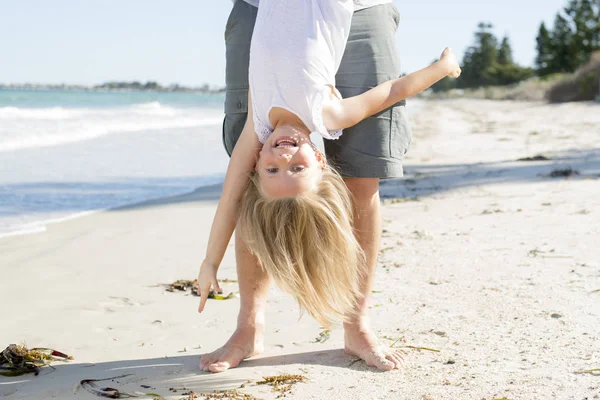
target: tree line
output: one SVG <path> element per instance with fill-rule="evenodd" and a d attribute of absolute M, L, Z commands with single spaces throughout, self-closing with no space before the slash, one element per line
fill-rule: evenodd
<path fill-rule="evenodd" d="M 556 73 L 572 72 L 589 61 L 592 53 L 600 48 L 600 0 L 569 0 L 567 6 L 556 14 L 554 25 L 550 31 L 543 22 L 540 24 L 536 41 L 537 54 L 535 59 L 534 68 L 520 66 L 514 62 L 509 37 L 504 37 L 500 40 L 492 33 L 493 25 L 488 22 L 480 22 L 472 44 L 465 52 L 461 65 L 463 71 L 461 77 L 456 80 L 444 79 L 433 87 L 434 91 L 442 91 L 454 88 L 476 88 L 484 86 L 505 85 L 519 82 L 535 75 L 543 77 Z"/>
<path fill-rule="evenodd" d="M 540 76 L 545 76 L 555 73 L 572 72 L 589 61 L 592 53 L 600 48 L 600 0 L 571 0 L 564 9 L 556 14 L 552 30 L 548 30 L 544 23 L 540 24 L 536 41 L 537 55 L 535 61 L 536 72 Z"/>

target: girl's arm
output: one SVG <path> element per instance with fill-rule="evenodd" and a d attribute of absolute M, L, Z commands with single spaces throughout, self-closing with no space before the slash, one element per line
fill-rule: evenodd
<path fill-rule="evenodd" d="M 323 117 L 326 128 L 330 130 L 344 129 L 355 125 L 368 117 L 384 110 L 402 100 L 417 94 L 431 86 L 448 75 L 457 79 L 461 71 L 457 61 L 451 50 L 447 48 L 442 54 L 440 60 L 427 67 L 403 77 L 385 82 L 357 96 L 330 102 L 323 108 Z"/>
<path fill-rule="evenodd" d="M 257 154 L 262 146 L 254 130 L 251 100 L 249 94 L 248 103 L 248 116 L 241 134 L 233 150 L 226 174 L 221 196 L 211 228 L 205 259 L 201 267 L 198 279 L 198 293 L 201 297 L 199 311 L 203 310 L 211 285 L 216 291 L 220 291 L 216 274 L 236 225 L 236 217 L 239 204 L 249 178 L 249 174 L 255 167 Z"/>

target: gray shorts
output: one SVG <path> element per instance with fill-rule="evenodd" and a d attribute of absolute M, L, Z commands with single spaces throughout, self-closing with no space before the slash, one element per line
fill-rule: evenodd
<path fill-rule="evenodd" d="M 402 161 L 411 141 L 411 131 L 403 101 L 345 130 L 339 140 L 324 140 L 327 161 L 345 177 L 370 178 L 392 178 L 403 176 Z M 336 87 L 344 98 L 360 94 L 381 83 L 397 77 L 400 69 L 395 40 L 399 17 L 396 7 L 390 3 L 364 9 L 354 13 L 348 41 L 340 67 L 336 75 Z M 226 49 L 226 84 L 225 117 L 223 124 L 223 142 L 226 150 L 230 155 L 244 126 L 247 114 L 248 73 L 250 42 L 258 9 L 243 1 L 237 0 L 228 19 L 225 33 Z"/>

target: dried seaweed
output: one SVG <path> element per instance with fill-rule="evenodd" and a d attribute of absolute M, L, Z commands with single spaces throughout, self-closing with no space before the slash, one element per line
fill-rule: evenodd
<path fill-rule="evenodd" d="M 170 284 L 163 284 L 166 288 L 165 290 L 170 292 L 181 291 L 187 292 L 188 290 L 193 296 L 198 296 L 198 283 L 197 279 L 192 280 L 177 280 Z M 218 300 L 224 300 L 231 299 L 237 297 L 237 295 L 234 291 L 227 295 L 220 294 L 215 292 L 211 290 L 209 293 L 208 298 Z M 225 283 L 230 283 L 237 282 L 236 280 L 228 279 L 223 279 L 218 282 Z"/>
<path fill-rule="evenodd" d="M 52 361 L 65 361 L 72 360 L 73 358 L 61 352 L 47 348 L 39 348 L 27 349 L 26 345 L 21 345 L 11 344 L 0 353 L 0 375 L 7 376 L 20 376 L 29 373 L 33 373 L 38 376 L 40 367 L 49 366 Z"/>
<path fill-rule="evenodd" d="M 80 381 L 80 386 L 86 390 L 90 393 L 99 397 L 111 398 L 113 399 L 130 398 L 137 397 L 137 396 L 124 392 L 122 392 L 115 388 L 109 387 L 100 387 L 95 383 L 109 380 L 113 380 L 126 377 L 133 374 L 127 374 L 114 377 L 101 379 L 87 379 Z"/>
<path fill-rule="evenodd" d="M 237 297 L 237 294 L 233 292 L 232 292 L 227 295 L 226 296 L 218 293 L 213 293 L 215 292 L 211 291 L 208 296 L 209 299 L 221 300 L 225 300 L 235 298 Z"/>
<path fill-rule="evenodd" d="M 140 394 L 146 396 L 148 396 L 152 397 L 157 400 L 164 400 L 164 397 L 158 394 L 149 392 L 150 393 L 144 393 L 136 392 L 136 394 Z"/>
<path fill-rule="evenodd" d="M 416 346 L 405 345 L 403 346 L 398 346 L 395 348 L 407 348 L 411 349 L 418 350 L 428 351 L 440 353 L 440 350 L 424 347 Z"/>
<path fill-rule="evenodd" d="M 551 159 L 547 157 L 542 155 L 535 155 L 537 156 L 521 158 L 517 159 L 517 161 L 523 161 L 527 162 L 538 161 L 547 161 Z"/>
<path fill-rule="evenodd" d="M 318 337 L 316 337 L 314 342 L 317 343 L 323 343 L 330 339 L 330 330 L 326 329 L 321 332 L 320 333 Z"/>
<path fill-rule="evenodd" d="M 263 377 L 263 380 L 257 382 L 257 385 L 268 385 L 272 387 L 272 391 L 281 393 L 276 397 L 285 397 L 289 394 L 291 394 L 292 386 L 299 382 L 304 382 L 308 379 L 305 376 L 297 374 L 282 374 L 282 375 Z"/>
<path fill-rule="evenodd" d="M 549 251 L 543 251 L 536 248 L 536 249 L 531 250 L 528 252 L 528 256 L 534 258 L 538 257 L 541 258 L 550 258 L 565 259 L 572 258 L 572 256 L 552 255 L 547 255 L 544 253 L 554 253 L 554 249 L 553 249 Z"/>
<path fill-rule="evenodd" d="M 187 396 L 186 400 L 203 399 L 214 399 L 237 400 L 262 400 L 252 395 L 241 392 L 235 389 L 216 391 L 212 393 L 196 393 L 192 391 L 183 394 Z"/>
<path fill-rule="evenodd" d="M 553 178 L 562 177 L 569 177 L 576 176 L 580 175 L 580 172 L 571 168 L 572 167 L 566 167 L 568 168 L 556 169 L 552 170 L 549 174 L 541 176 Z"/>
<path fill-rule="evenodd" d="M 596 376 L 600 376 L 600 368 L 593 368 L 595 369 L 582 370 L 573 372 L 576 374 L 590 374 Z"/>
<path fill-rule="evenodd" d="M 166 285 L 166 291 L 173 292 L 176 290 L 181 291 L 187 291 L 191 288 L 193 294 L 197 292 L 198 284 L 197 285 L 197 280 L 176 280 L 176 281 L 170 284 L 164 284 L 165 287 Z"/>
<path fill-rule="evenodd" d="M 406 345 L 402 345 L 396 346 L 396 344 L 400 341 L 406 342 L 406 339 L 403 337 L 396 339 L 386 336 L 383 336 L 383 338 L 389 340 L 393 341 L 393 342 L 390 346 L 390 348 L 404 348 L 416 350 L 428 351 L 440 353 L 440 350 L 419 346 Z"/>
<path fill-rule="evenodd" d="M 193 280 L 178 280 L 170 284 L 166 284 L 162 285 L 167 287 L 165 290 L 170 292 L 181 291 L 188 292 L 186 291 L 190 290 L 191 295 L 198 296 L 198 284 L 197 279 Z M 211 290 L 208 297 L 210 299 L 220 300 L 224 300 L 231 299 L 237 297 L 236 293 L 233 292 L 226 296 L 215 292 Z M 235 282 L 237 281 L 227 279 L 220 282 Z"/>

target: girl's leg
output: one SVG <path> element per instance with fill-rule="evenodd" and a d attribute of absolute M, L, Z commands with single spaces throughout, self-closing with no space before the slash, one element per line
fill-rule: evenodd
<path fill-rule="evenodd" d="M 237 270 L 240 293 L 240 307 L 236 330 L 224 346 L 212 352 L 202 356 L 200 362 L 200 369 L 204 371 L 217 372 L 222 372 L 230 368 L 234 368 L 244 359 L 260 353 L 263 349 L 265 314 L 266 301 L 271 279 L 258 263 L 256 257 L 252 255 L 243 241 L 236 235 L 235 242 Z"/>

